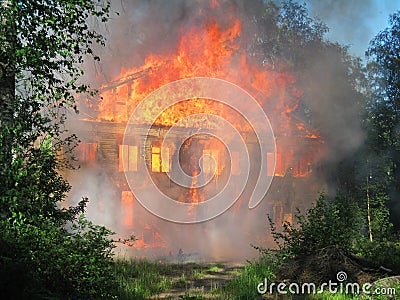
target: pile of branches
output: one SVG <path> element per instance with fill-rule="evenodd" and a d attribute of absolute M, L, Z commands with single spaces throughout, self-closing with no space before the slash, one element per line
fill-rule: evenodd
<path fill-rule="evenodd" d="M 304 283 L 305 282 L 312 282 L 318 284 L 326 283 L 330 280 L 333 282 L 338 282 L 337 275 L 340 272 L 346 272 L 348 282 L 357 282 L 361 284 L 375 281 L 379 278 L 392 275 L 392 271 L 384 267 L 374 268 L 371 263 L 360 257 L 358 257 L 342 248 L 335 246 L 329 246 L 310 254 L 288 258 L 282 263 L 277 274 L 278 280 L 283 281 Z"/>

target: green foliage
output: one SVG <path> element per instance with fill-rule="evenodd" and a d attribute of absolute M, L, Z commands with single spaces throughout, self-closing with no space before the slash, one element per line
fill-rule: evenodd
<path fill-rule="evenodd" d="M 329 246 L 337 246 L 347 250 L 351 250 L 360 235 L 361 221 L 360 212 L 358 207 L 355 202 L 350 199 L 339 196 L 328 202 L 325 195 L 321 195 L 313 207 L 308 210 L 305 215 L 301 215 L 299 211 L 296 215 L 297 224 L 292 224 L 285 222 L 280 232 L 269 217 L 271 231 L 274 239 L 277 242 L 281 255 L 290 256 L 297 256 L 315 253 L 319 250 Z"/>
<path fill-rule="evenodd" d="M 395 12 L 390 18 L 389 22 L 390 26 L 381 32 L 370 42 L 370 46 L 367 52 L 368 57 L 372 60 L 370 67 L 373 71 L 373 77 L 376 84 L 377 82 L 376 88 L 385 96 L 385 100 L 389 102 L 397 112 L 400 108 L 400 90 L 399 86 L 400 78 L 400 63 L 398 59 L 398 54 L 400 51 L 400 34 L 399 30 L 400 26 L 400 12 Z"/>
<path fill-rule="evenodd" d="M 42 298 L 50 296 L 57 298 L 73 299 L 89 297 L 100 298 L 111 298 L 112 293 L 115 289 L 115 282 L 112 275 L 112 264 L 111 251 L 113 247 L 113 242 L 109 237 L 112 233 L 104 227 L 94 225 L 85 219 L 82 214 L 88 199 L 83 200 L 77 207 L 60 209 L 58 205 L 64 198 L 69 186 L 56 171 L 56 158 L 54 152 L 45 139 L 40 149 L 31 149 L 31 155 L 25 161 L 19 160 L 14 160 L 12 165 L 15 171 L 10 173 L 17 188 L 7 190 L 1 195 L 3 216 L 0 220 L 0 263 L 3 267 L 0 273 L 1 279 L 0 290 L 1 294 L 21 298 Z"/>
<path fill-rule="evenodd" d="M 99 19 L 104 22 L 108 17 L 109 2 L 100 0 L 87 2 L 78 0 L 64 0 L 55 2 L 30 0 L 24 1 L 9 0 L 1 2 L 0 9 L 0 59 L 1 63 L 0 74 L 0 85 L 3 90 L 12 90 L 2 97 L 0 119 L 2 126 L 9 126 L 7 135 L 3 135 L 2 147 L 11 146 L 23 148 L 31 147 L 36 138 L 46 133 L 50 134 L 53 140 L 60 142 L 59 135 L 63 131 L 62 124 L 65 119 L 68 109 L 76 109 L 75 96 L 80 93 L 93 93 L 87 85 L 80 80 L 83 71 L 80 64 L 85 57 L 99 58 L 94 54 L 94 47 L 96 43 L 104 44 L 104 38 L 91 27 L 88 22 L 94 23 Z"/>
<path fill-rule="evenodd" d="M 358 255 L 362 256 L 371 262 L 376 268 L 382 267 L 392 270 L 396 274 L 400 273 L 400 241 L 377 241 L 373 240 L 372 242 L 365 238 L 359 240 L 357 244 Z"/>
<path fill-rule="evenodd" d="M 400 104 L 399 100 L 400 90 L 400 64 L 398 58 L 400 35 L 400 11 L 390 17 L 390 26 L 378 34 L 371 42 L 367 54 L 366 74 L 368 81 L 363 90 L 368 100 L 365 104 L 365 113 L 363 117 L 363 124 L 366 134 L 365 146 L 358 150 L 354 157 L 343 162 L 342 171 L 339 175 L 339 190 L 355 199 L 361 209 L 364 222 L 363 232 L 365 236 L 358 241 L 354 250 L 360 255 L 366 258 L 377 267 L 381 265 L 399 272 L 398 247 L 398 235 L 394 233 L 400 229 L 398 202 L 400 191 Z"/>
<path fill-rule="evenodd" d="M 81 215 L 78 219 L 71 222 L 71 229 L 60 228 L 49 218 L 43 219 L 41 225 L 34 225 L 21 222 L 16 226 L 15 222 L 8 224 L 1 224 L 6 233 L 2 237 L 3 248 L 1 259 L 3 267 L 0 274 L 1 278 L 0 291 L 3 296 L 19 298 L 36 298 L 40 299 L 48 297 L 65 299 L 100 298 L 112 298 L 112 294 L 115 290 L 115 282 L 112 275 L 112 266 L 111 251 L 113 247 L 112 240 L 106 238 L 110 233 L 107 229 L 92 224 Z"/>
<path fill-rule="evenodd" d="M 385 197 L 386 207 L 396 207 L 400 193 L 400 63 L 398 58 L 398 54 L 400 50 L 400 12 L 397 12 L 391 16 L 389 21 L 390 26 L 381 32 L 371 41 L 370 46 L 367 52 L 368 62 L 368 72 L 371 92 L 368 110 L 369 113 L 368 118 L 368 138 L 369 160 L 372 165 L 370 172 L 371 177 L 376 178 L 376 184 L 380 186 L 381 197 Z M 391 217 L 391 221 L 399 228 L 400 224 L 395 214 L 399 213 L 398 208 Z"/>
<path fill-rule="evenodd" d="M 93 94 L 90 88 L 79 79 L 83 73 L 80 66 L 84 58 L 92 56 L 97 61 L 93 48 L 97 43 L 104 44 L 104 38 L 87 24 L 89 20 L 104 22 L 108 17 L 109 5 L 108 1 L 93 1 L 67 0 L 57 1 L 9 0 L 0 2 L 0 195 L 0 296 L 5 299 L 102 299 L 113 298 L 116 288 L 112 270 L 112 256 L 113 242 L 110 238 L 111 232 L 104 227 L 95 225 L 85 219 L 83 213 L 88 199 L 83 199 L 76 207 L 62 208 L 62 204 L 70 187 L 58 172 L 66 164 L 59 152 L 71 149 L 76 142 L 74 136 L 65 135 L 63 124 L 69 110 L 76 111 L 75 96 L 80 93 Z"/>
<path fill-rule="evenodd" d="M 258 34 L 254 35 L 255 40 L 250 43 L 251 47 L 249 51 L 254 52 L 254 56 L 265 64 L 274 68 L 289 68 L 293 71 L 303 69 L 307 66 L 310 60 L 310 54 L 316 51 L 322 44 L 323 36 L 327 31 L 327 27 L 321 22 L 315 19 L 310 18 L 306 6 L 290 0 L 284 1 L 279 5 L 272 1 L 262 4 L 258 8 L 253 2 L 251 5 L 254 9 L 251 13 L 252 20 L 257 27 Z"/>
<path fill-rule="evenodd" d="M 384 242 L 392 238 L 392 230 L 393 224 L 389 221 L 390 212 L 387 206 L 388 201 L 390 197 L 383 191 L 374 191 L 374 195 L 370 196 L 371 201 L 370 202 L 371 229 L 373 240 L 376 241 Z"/>

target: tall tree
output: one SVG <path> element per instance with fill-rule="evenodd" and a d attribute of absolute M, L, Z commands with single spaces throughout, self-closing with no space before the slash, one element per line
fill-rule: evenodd
<path fill-rule="evenodd" d="M 14 68 L 15 64 L 14 46 L 15 38 L 15 32 L 12 18 L 7 17 L 7 13 L 3 13 L 0 17 L 1 30 L 0 35 L 1 46 L 0 51 L 0 126 L 11 128 L 13 124 L 13 116 L 15 97 L 15 72 Z M 3 160 L 6 166 L 10 166 L 12 159 L 12 154 L 11 150 L 12 140 L 12 134 L 4 135 L 0 145 L 1 147 L 0 152 L 3 158 Z M 2 11 L 7 12 L 12 15 L 12 13 L 10 9 L 11 3 L 10 1 L 4 1 L 0 3 Z M 4 176 L 6 168 L 1 168 L 0 172 L 0 176 Z M 9 182 L 7 181 L 3 183 L 5 189 L 9 189 Z"/>
<path fill-rule="evenodd" d="M 369 134 L 370 140 L 369 147 L 370 151 L 371 177 L 378 180 L 379 178 L 381 192 L 388 198 L 388 203 L 392 212 L 392 219 L 399 227 L 398 216 L 400 209 L 398 202 L 400 195 L 400 11 L 391 16 L 389 21 L 390 26 L 381 32 L 371 41 L 369 49 L 366 53 L 368 58 L 368 68 L 371 85 L 371 101 L 369 107 Z"/>
<path fill-rule="evenodd" d="M 65 135 L 63 124 L 69 111 L 77 111 L 75 97 L 79 93 L 94 93 L 80 80 L 83 72 L 80 66 L 86 56 L 99 60 L 92 48 L 96 44 L 105 44 L 102 35 L 88 24 L 95 22 L 99 25 L 108 19 L 110 3 L 105 0 L 86 1 L 76 0 L 28 0 L 22 1 L 8 0 L 0 2 L 0 202 L 0 297 L 5 299 L 14 298 L 80 298 L 112 298 L 114 284 L 111 267 L 111 251 L 113 246 L 108 229 L 93 224 L 78 216 L 84 212 L 86 198 L 76 207 L 61 209 L 59 204 L 65 197 L 70 188 L 59 172 L 62 162 L 60 152 L 75 144 L 74 137 Z"/>

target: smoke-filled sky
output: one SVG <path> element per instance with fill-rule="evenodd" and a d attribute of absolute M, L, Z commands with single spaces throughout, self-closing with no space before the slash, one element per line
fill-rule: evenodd
<path fill-rule="evenodd" d="M 379 32 L 388 26 L 388 22 L 389 16 L 400 9 L 400 1 L 396 0 L 305 0 L 306 3 L 312 17 L 319 17 L 329 28 L 328 38 L 333 41 L 337 41 L 342 44 L 350 46 L 350 52 L 363 58 L 366 50 L 371 39 Z"/>

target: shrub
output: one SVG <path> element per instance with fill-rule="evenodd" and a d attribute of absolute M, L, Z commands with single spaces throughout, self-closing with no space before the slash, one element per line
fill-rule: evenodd
<path fill-rule="evenodd" d="M 276 226 L 272 221 L 270 217 L 268 217 L 272 234 L 275 242 L 277 243 L 281 255 L 295 256 L 315 253 L 324 248 L 330 246 L 336 246 L 351 251 L 360 236 L 362 222 L 360 210 L 354 201 L 343 196 L 339 196 L 329 201 L 323 193 L 313 206 L 307 211 L 305 215 L 301 215 L 299 210 L 296 215 L 297 224 L 291 224 L 285 221 L 282 227 L 282 231 L 279 231 Z"/>
<path fill-rule="evenodd" d="M 396 274 L 400 274 L 400 241 L 391 241 L 387 240 L 385 241 L 381 241 L 373 240 L 372 243 L 369 239 L 363 238 L 358 241 L 357 246 L 358 251 L 357 254 L 363 257 L 372 263 L 376 268 L 383 267 L 391 270 Z"/>

